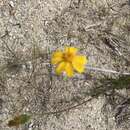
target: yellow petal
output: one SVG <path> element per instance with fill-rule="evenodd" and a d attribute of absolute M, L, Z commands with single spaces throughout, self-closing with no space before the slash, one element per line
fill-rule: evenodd
<path fill-rule="evenodd" d="M 85 65 L 87 62 L 87 60 L 85 56 L 75 56 L 73 59 L 72 64 L 75 70 L 79 72 L 80 73 L 84 72 L 85 66 Z"/>
<path fill-rule="evenodd" d="M 73 63 L 86 64 L 87 63 L 87 59 L 86 56 L 82 56 L 78 55 L 73 58 Z"/>
<path fill-rule="evenodd" d="M 75 55 L 77 53 L 78 49 L 74 47 L 66 47 L 65 49 L 65 53 L 70 53 Z"/>
<path fill-rule="evenodd" d="M 60 62 L 56 69 L 56 73 L 59 74 L 61 74 L 65 69 L 66 63 L 65 62 L 61 62 L 61 64 Z"/>
<path fill-rule="evenodd" d="M 53 53 L 51 61 L 52 64 L 56 64 L 62 61 L 63 60 L 62 56 L 63 58 L 63 53 L 61 51 L 57 51 Z"/>
<path fill-rule="evenodd" d="M 65 70 L 66 73 L 68 77 L 72 77 L 73 75 L 73 67 L 70 63 L 66 63 Z"/>

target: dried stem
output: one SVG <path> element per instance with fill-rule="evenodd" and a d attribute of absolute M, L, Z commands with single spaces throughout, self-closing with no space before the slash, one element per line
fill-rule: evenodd
<path fill-rule="evenodd" d="M 114 70 L 104 69 L 90 66 L 86 65 L 88 66 L 86 66 L 88 70 L 97 71 L 110 73 L 122 75 L 130 75 L 130 73 L 128 72 L 119 72 Z"/>

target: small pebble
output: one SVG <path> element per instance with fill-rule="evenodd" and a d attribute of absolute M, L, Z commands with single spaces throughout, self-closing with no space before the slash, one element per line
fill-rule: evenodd
<path fill-rule="evenodd" d="M 14 8 L 14 3 L 15 2 L 11 1 L 9 2 L 10 6 Z"/>

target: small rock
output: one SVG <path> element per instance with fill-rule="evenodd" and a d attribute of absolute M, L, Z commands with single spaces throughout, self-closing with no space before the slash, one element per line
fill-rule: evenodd
<path fill-rule="evenodd" d="M 14 7 L 14 2 L 12 1 L 10 1 L 9 4 L 13 9 Z"/>

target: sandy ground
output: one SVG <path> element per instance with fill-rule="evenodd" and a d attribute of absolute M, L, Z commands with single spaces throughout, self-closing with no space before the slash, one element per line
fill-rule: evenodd
<path fill-rule="evenodd" d="M 77 74 L 72 78 L 64 80 L 64 76 L 58 76 L 54 74 L 54 67 L 50 63 L 51 53 L 58 48 L 64 48 L 64 46 L 73 46 L 79 48 L 81 53 L 87 56 L 89 60 L 88 65 L 96 67 L 108 69 L 125 72 L 130 72 L 130 6 L 127 0 L 0 0 L 0 79 L 0 130 L 81 130 L 130 130 L 130 116 L 125 117 L 123 114 L 130 115 L 130 108 L 129 103 L 123 106 L 128 109 L 124 109 L 118 113 L 118 116 L 115 116 L 120 106 L 120 104 L 130 97 L 129 89 L 124 89 L 116 91 L 117 95 L 111 95 L 111 91 L 109 95 L 101 95 L 95 98 L 87 94 L 90 88 L 96 87 L 95 82 L 99 79 L 103 78 L 106 76 L 115 78 L 118 76 L 108 73 L 102 73 L 88 70 L 83 74 Z M 21 125 L 17 128 L 8 126 L 8 121 L 15 116 L 24 113 L 31 115 L 31 119 L 25 125 Z M 87 102 L 91 98 L 91 100 Z"/>

